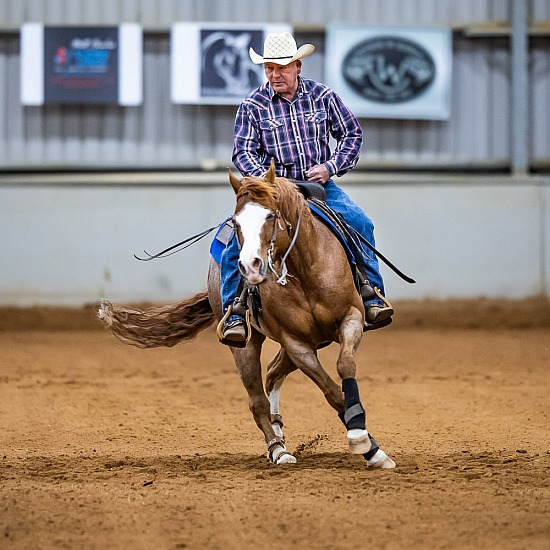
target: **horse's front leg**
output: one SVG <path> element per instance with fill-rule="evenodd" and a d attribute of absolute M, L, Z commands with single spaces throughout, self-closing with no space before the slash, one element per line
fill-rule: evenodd
<path fill-rule="evenodd" d="M 355 356 L 363 334 L 363 324 L 361 315 L 353 306 L 340 327 L 340 352 L 337 364 L 337 370 L 342 380 L 342 389 L 344 396 L 344 411 L 338 414 L 347 428 L 348 446 L 351 453 L 356 454 L 362 454 L 367 461 L 369 467 L 389 469 L 395 467 L 395 463 L 377 444 L 366 428 L 366 414 L 361 402 L 356 377 L 356 365 Z"/>
<path fill-rule="evenodd" d="M 342 389 L 344 396 L 345 410 L 341 417 L 348 430 L 347 434 L 349 451 L 353 454 L 365 454 L 371 450 L 372 443 L 366 425 L 366 414 L 361 402 L 356 377 L 356 365 L 355 356 L 363 335 L 363 326 L 362 315 L 355 307 L 351 307 L 348 313 L 341 324 L 339 334 L 340 352 L 337 363 L 337 371 L 342 381 Z"/>
<path fill-rule="evenodd" d="M 248 394 L 250 409 L 257 425 L 264 435 L 267 446 L 267 455 L 270 460 L 277 464 L 296 463 L 296 458 L 287 452 L 283 438 L 274 431 L 271 421 L 270 405 L 263 388 L 260 355 L 263 342 L 266 338 L 254 329 L 252 336 L 246 348 L 231 348 L 234 357 L 235 363 L 243 384 Z"/>
<path fill-rule="evenodd" d="M 316 353 L 299 342 L 288 340 L 286 341 L 291 353 L 295 352 L 302 362 L 300 368 L 308 377 L 314 381 L 321 390 L 328 402 L 336 411 L 341 420 L 345 425 L 345 402 L 343 393 L 341 389 L 326 372 L 318 360 Z M 276 424 L 273 417 L 281 419 L 280 433 L 282 437 L 282 420 L 279 409 L 280 389 L 287 375 L 298 368 L 293 362 L 286 350 L 282 348 L 268 366 L 268 372 L 266 378 L 266 389 L 269 398 L 272 416 L 272 423 Z M 373 437 L 369 434 L 370 443 L 369 450 L 363 454 L 368 466 L 372 468 L 395 468 L 395 463 L 378 445 Z M 274 428 L 277 433 L 275 424 Z"/>

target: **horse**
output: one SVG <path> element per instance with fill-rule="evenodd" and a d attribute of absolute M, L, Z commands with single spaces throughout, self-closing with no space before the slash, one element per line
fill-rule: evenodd
<path fill-rule="evenodd" d="M 241 380 L 248 394 L 249 408 L 258 427 L 264 435 L 269 460 L 275 464 L 293 464 L 297 458 L 287 451 L 279 405 L 281 387 L 287 375 L 299 369 L 318 386 L 345 426 L 350 453 L 363 455 L 369 468 L 395 468 L 395 463 L 378 445 L 366 427 L 366 414 L 361 402 L 357 383 L 355 355 L 363 336 L 364 306 L 357 290 L 344 248 L 326 225 L 313 215 L 297 186 L 286 178 L 277 177 L 273 162 L 265 176 L 237 178 L 229 169 L 229 180 L 237 198 L 232 222 L 240 245 L 239 267 L 245 284 L 259 294 L 261 306 L 252 316 L 247 315 L 248 337 L 245 347 L 230 347 Z M 228 313 L 223 316 L 220 293 L 220 266 L 212 259 L 208 270 L 207 289 L 177 304 L 140 310 L 103 301 L 98 310 L 99 319 L 123 342 L 140 347 L 170 346 L 190 340 L 217 319 L 219 338 L 222 324 Z M 334 342 L 341 346 L 336 366 L 341 382 L 341 388 L 327 373 L 318 359 L 317 349 Z M 259 356 L 266 337 L 280 344 L 280 349 L 268 365 L 264 389 Z"/>

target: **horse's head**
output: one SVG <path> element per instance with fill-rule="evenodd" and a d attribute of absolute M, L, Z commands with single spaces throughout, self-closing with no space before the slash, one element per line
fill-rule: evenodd
<path fill-rule="evenodd" d="M 240 180 L 229 171 L 230 182 L 237 196 L 236 207 L 233 219 L 235 229 L 241 248 L 239 259 L 239 269 L 250 284 L 261 284 L 267 277 L 269 269 L 274 269 L 274 263 L 289 246 L 292 226 L 286 217 L 281 212 L 280 198 L 281 192 L 281 178 L 276 178 L 274 162 L 264 177 L 246 177 Z M 292 186 L 288 181 L 287 186 Z"/>

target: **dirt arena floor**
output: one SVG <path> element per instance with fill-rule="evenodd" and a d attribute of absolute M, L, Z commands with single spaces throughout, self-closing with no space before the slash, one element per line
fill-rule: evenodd
<path fill-rule="evenodd" d="M 548 301 L 535 299 L 524 302 L 433 302 L 400 304 L 393 326 L 366 335 L 358 353 L 358 379 L 370 431 L 397 464 L 396 470 L 367 470 L 363 458 L 347 454 L 344 428 L 317 388 L 299 372 L 287 377 L 281 399 L 288 448 L 297 455 L 298 464 L 281 467 L 267 463 L 263 438 L 249 414 L 245 392 L 236 373 L 229 350 L 216 342 L 213 328 L 203 332 L 195 341 L 169 349 L 139 350 L 122 344 L 96 323 L 91 307 L 77 310 L 2 308 L 0 312 L 0 543 L 1 549 L 315 549 L 550 549 L 550 307 Z M 335 378 L 336 345 L 320 352 L 324 365 Z M 274 343 L 265 347 L 266 362 L 276 351 Z"/>

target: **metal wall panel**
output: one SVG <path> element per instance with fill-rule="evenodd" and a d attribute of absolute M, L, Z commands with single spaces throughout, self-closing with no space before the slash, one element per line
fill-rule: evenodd
<path fill-rule="evenodd" d="M 81 167 L 193 168 L 214 163 L 226 167 L 230 160 L 235 107 L 172 105 L 169 94 L 169 36 L 165 33 L 147 32 L 144 42 L 144 102 L 142 107 L 65 106 L 22 107 L 19 102 L 19 45 L 17 33 L 0 34 L 0 124 L 0 167 L 64 166 Z M 249 22 L 284 21 L 299 26 L 298 42 L 311 41 L 319 48 L 304 64 L 304 75 L 324 80 L 324 35 L 319 29 L 330 22 L 408 25 L 457 25 L 509 19 L 509 0 L 334 0 L 270 1 L 246 0 L 95 0 L 3 0 L 0 4 L 0 19 L 5 28 L 17 29 L 25 21 L 43 21 L 47 24 L 113 24 L 136 21 L 149 30 L 167 28 L 176 20 Z M 403 167 L 426 166 L 504 166 L 510 162 L 510 59 L 508 38 L 467 38 L 456 32 L 454 36 L 452 115 L 450 121 L 417 121 L 362 119 L 366 137 L 360 164 Z M 550 136 L 547 122 L 550 99 L 550 43 L 548 38 L 531 38 L 531 153 L 533 163 L 550 158 Z M 548 0 L 531 0 L 530 17 L 550 19 L 550 9 Z"/>
<path fill-rule="evenodd" d="M 17 27 L 26 21 L 43 21 L 50 24 L 112 24 L 123 20 L 140 22 L 146 26 L 168 26 L 175 20 L 212 21 L 239 21 L 248 22 L 279 21 L 303 25 L 324 25 L 328 22 L 351 23 L 360 22 L 389 25 L 396 24 L 446 25 L 509 19 L 509 0 L 338 0 L 276 0 L 93 0 L 1 0 L 0 5 L 0 20 L 3 27 Z M 532 0 L 534 16 L 540 17 L 548 9 L 547 0 Z"/>

